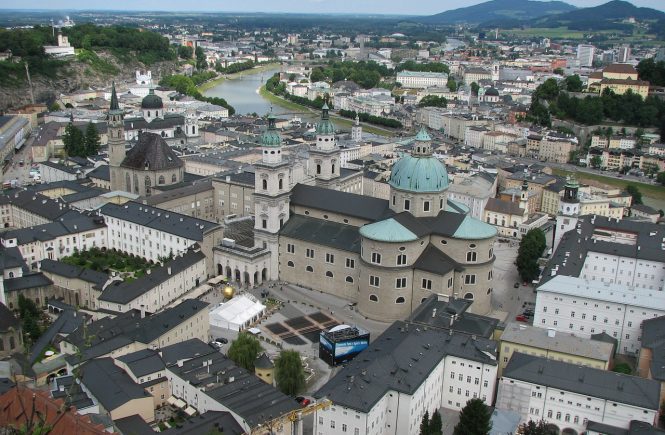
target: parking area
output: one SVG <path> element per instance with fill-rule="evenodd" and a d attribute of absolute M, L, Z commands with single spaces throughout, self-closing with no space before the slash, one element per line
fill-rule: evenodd
<path fill-rule="evenodd" d="M 319 311 L 309 315 L 292 318 L 280 322 L 276 322 L 265 325 L 265 327 L 273 336 L 286 343 L 297 346 L 299 345 L 316 344 L 319 342 L 319 335 L 322 330 L 327 330 L 340 324 L 334 319 L 328 315 Z"/>

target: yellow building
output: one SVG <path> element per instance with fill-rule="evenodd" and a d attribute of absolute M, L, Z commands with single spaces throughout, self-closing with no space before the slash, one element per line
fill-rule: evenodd
<path fill-rule="evenodd" d="M 581 337 L 570 333 L 558 331 L 552 328 L 542 328 L 515 322 L 509 322 L 500 338 L 500 352 L 498 376 L 501 376 L 513 353 L 517 352 L 604 370 L 609 370 L 612 366 L 614 350 L 614 345 L 610 343 Z"/>
<path fill-rule="evenodd" d="M 647 98 L 649 91 L 649 82 L 640 80 L 636 80 L 608 79 L 604 79 L 600 81 L 600 86 L 599 90 L 602 95 L 605 89 L 611 89 L 615 94 L 620 95 L 624 94 L 630 90 L 632 93 L 640 95 L 643 98 Z"/>
<path fill-rule="evenodd" d="M 603 69 L 601 72 L 595 72 L 589 75 L 588 82 L 589 91 L 602 93 L 606 89 L 610 89 L 616 94 L 621 95 L 630 90 L 634 93 L 640 95 L 644 98 L 648 97 L 649 87 L 649 82 L 639 80 L 637 71 L 632 65 L 626 64 L 611 64 Z"/>
<path fill-rule="evenodd" d="M 273 385 L 275 368 L 273 363 L 267 355 L 263 352 L 256 360 L 254 365 L 255 367 L 255 375 L 268 384 Z"/>

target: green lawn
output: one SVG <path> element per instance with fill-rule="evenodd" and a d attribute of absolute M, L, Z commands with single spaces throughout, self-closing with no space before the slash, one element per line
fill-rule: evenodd
<path fill-rule="evenodd" d="M 653 198 L 660 201 L 665 200 L 665 187 L 657 185 L 648 184 L 609 177 L 591 173 L 583 172 L 574 172 L 553 168 L 553 173 L 556 175 L 566 176 L 567 175 L 573 175 L 581 181 L 588 180 L 594 180 L 608 185 L 625 189 L 628 185 L 632 185 L 638 188 L 645 197 Z"/>
<path fill-rule="evenodd" d="M 146 271 L 154 266 L 154 264 L 140 257 L 135 257 L 119 252 L 109 250 L 103 251 L 98 248 L 93 248 L 87 251 L 77 251 L 70 256 L 61 259 L 62 262 L 101 272 L 115 271 L 120 273 L 126 280 L 131 280 L 145 275 Z"/>

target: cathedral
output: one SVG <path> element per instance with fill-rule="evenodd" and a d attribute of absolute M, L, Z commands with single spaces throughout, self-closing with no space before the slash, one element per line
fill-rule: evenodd
<path fill-rule="evenodd" d="M 111 190 L 120 190 L 146 197 L 151 195 L 154 187 L 162 187 L 182 183 L 184 178 L 184 164 L 166 142 L 161 135 L 149 132 L 143 132 L 139 134 L 137 143 L 127 152 L 124 128 L 124 112 L 120 109 L 114 85 L 112 91 L 110 109 L 108 113 L 108 132 L 109 166 Z"/>
<path fill-rule="evenodd" d="M 462 298 L 474 301 L 470 311 L 485 315 L 491 308 L 493 249 L 497 233 L 495 227 L 471 217 L 466 206 L 448 199 L 447 191 L 449 184 L 446 168 L 432 153 L 431 138 L 423 128 L 416 136 L 412 153 L 403 155 L 393 166 L 390 179 L 390 199 L 386 200 L 345 192 L 341 185 L 340 150 L 335 143 L 335 130 L 324 105 L 321 120 L 317 126 L 315 143 L 311 148 L 307 180 L 294 180 L 289 164 L 283 159 L 281 138 L 272 115 L 268 118 L 268 127 L 261 137 L 261 161 L 255 165 L 254 216 L 254 245 L 227 243 L 215 249 L 215 261 L 219 273 L 233 280 L 256 284 L 269 279 L 285 281 L 338 296 L 357 304 L 359 312 L 369 318 L 385 321 L 404 319 L 425 299 L 434 293 L 448 299 Z"/>

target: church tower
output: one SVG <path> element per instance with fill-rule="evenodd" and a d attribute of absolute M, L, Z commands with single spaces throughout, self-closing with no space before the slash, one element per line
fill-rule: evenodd
<path fill-rule="evenodd" d="M 574 177 L 568 176 L 566 182 L 564 189 L 564 197 L 560 200 L 559 209 L 556 219 L 556 225 L 554 233 L 553 250 L 554 252 L 556 250 L 563 235 L 567 232 L 574 229 L 577 225 L 580 209 L 578 194 L 579 190 L 579 184 Z"/>
<path fill-rule="evenodd" d="M 351 130 L 351 137 L 352 141 L 357 142 L 361 142 L 362 140 L 362 127 L 360 124 L 359 116 L 357 115 L 356 114 L 355 122 Z"/>
<path fill-rule="evenodd" d="M 187 109 L 185 119 L 185 132 L 187 137 L 195 137 L 199 135 L 199 131 L 198 118 L 194 110 L 190 109 Z"/>
<path fill-rule="evenodd" d="M 524 214 L 528 216 L 529 214 L 529 210 L 528 203 L 529 197 L 528 182 L 525 178 L 521 187 L 519 207 L 523 209 L 524 210 Z"/>
<path fill-rule="evenodd" d="M 108 112 L 108 148 L 111 190 L 122 190 L 122 172 L 120 166 L 125 158 L 126 154 L 124 130 L 124 112 L 120 108 L 114 82 L 112 88 L 110 108 Z"/>
<path fill-rule="evenodd" d="M 291 185 L 289 166 L 288 162 L 283 161 L 282 155 L 281 138 L 276 128 L 276 120 L 272 112 L 268 117 L 268 127 L 261 137 L 261 144 L 262 160 L 255 164 L 255 190 L 254 194 L 255 212 L 255 245 L 261 247 L 269 249 L 271 254 L 268 278 L 272 280 L 278 279 L 278 234 L 283 225 L 289 218 L 290 191 Z"/>
<path fill-rule="evenodd" d="M 310 156 L 309 169 L 310 175 L 314 177 L 316 186 L 333 189 L 340 175 L 340 157 L 341 151 L 337 146 L 335 139 L 335 128 L 329 117 L 329 107 L 324 103 L 322 110 L 321 121 L 317 124 L 316 133 L 316 143 L 314 148 L 310 149 Z"/>

